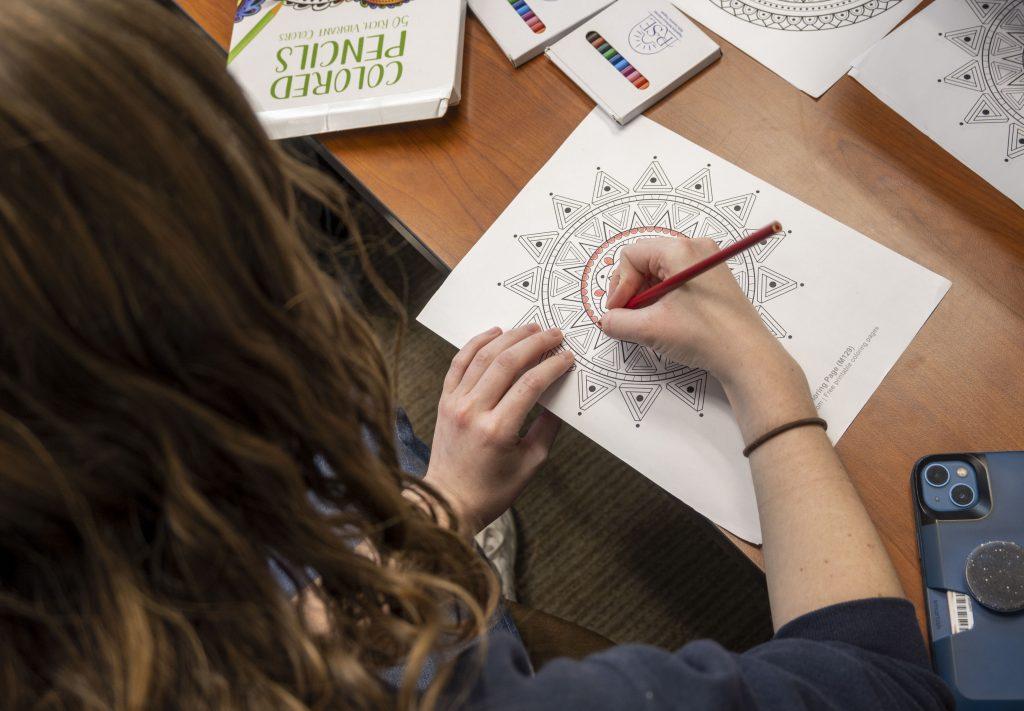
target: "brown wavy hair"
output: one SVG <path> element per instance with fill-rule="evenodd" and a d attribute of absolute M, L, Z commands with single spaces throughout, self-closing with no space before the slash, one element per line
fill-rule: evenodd
<path fill-rule="evenodd" d="M 400 471 L 393 442 L 394 388 L 387 361 L 365 320 L 310 252 L 320 236 L 303 218 L 304 201 L 329 205 L 359 247 L 358 228 L 344 190 L 267 139 L 213 45 L 184 19 L 148 0 L 12 0 L 0 13 L 0 601 L 0 705 L 4 708 L 356 708 L 436 705 L 459 647 L 480 635 L 496 603 L 496 583 L 464 533 L 442 524 L 452 511 L 436 492 Z M 290 572 L 314 570 L 320 581 L 290 602 L 270 572 L 269 559 Z M 431 654 L 441 659 L 439 679 L 423 694 L 414 689 L 420 671 Z M 380 681 L 380 672 L 402 662 L 407 669 L 397 693 Z M 303 611 L 322 606 L 327 626 L 315 625 Z"/>

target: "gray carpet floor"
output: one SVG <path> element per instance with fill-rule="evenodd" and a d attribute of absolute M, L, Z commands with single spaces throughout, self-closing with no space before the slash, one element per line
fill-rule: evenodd
<path fill-rule="evenodd" d="M 516 583 L 521 602 L 587 627 L 619 643 L 641 642 L 673 649 L 695 638 L 714 638 L 729 649 L 742 650 L 770 638 L 771 628 L 764 576 L 705 519 L 567 425 L 560 434 L 549 459 L 513 508 L 521 531 Z M 405 305 L 409 323 L 403 332 L 399 318 L 371 297 L 368 301 L 371 317 L 383 341 L 390 343 L 401 334 L 401 348 L 397 359 L 399 402 L 407 411 L 420 437 L 430 443 L 442 381 L 455 349 L 415 321 L 415 316 L 445 278 L 382 221 L 364 213 L 365 233 L 373 248 L 373 263 Z"/>

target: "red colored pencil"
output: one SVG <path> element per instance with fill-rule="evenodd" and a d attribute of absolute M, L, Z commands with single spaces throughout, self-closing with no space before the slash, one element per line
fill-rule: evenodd
<path fill-rule="evenodd" d="M 775 221 L 756 231 L 745 238 L 727 247 L 655 285 L 633 296 L 626 304 L 624 308 L 635 309 L 653 301 L 710 269 L 726 261 L 735 255 L 751 248 L 763 240 L 783 231 L 780 222 Z"/>

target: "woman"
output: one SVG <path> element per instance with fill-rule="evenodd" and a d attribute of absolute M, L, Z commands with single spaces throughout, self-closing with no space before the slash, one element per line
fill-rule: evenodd
<path fill-rule="evenodd" d="M 309 254 L 316 233 L 301 218 L 300 201 L 329 204 L 355 230 L 342 192 L 267 140 L 215 51 L 179 18 L 153 4 L 102 0 L 13 0 L 0 15 L 0 496 L 0 705 L 4 708 L 348 708 L 437 706 L 621 708 L 625 706 L 938 708 L 950 705 L 941 683 L 929 672 L 920 633 L 881 543 L 822 430 L 805 425 L 774 437 L 751 454 L 777 639 L 740 656 L 703 641 L 674 652 L 621 646 L 582 662 L 555 661 L 533 676 L 516 636 L 488 631 L 497 609 L 496 581 L 471 544 L 469 535 L 505 510 L 544 460 L 557 428 L 552 416 L 541 415 L 520 438 L 520 428 L 539 395 L 569 368 L 570 357 L 539 358 L 560 341 L 560 333 L 494 329 L 471 340 L 454 359 L 444 385 L 429 470 L 422 481 L 402 472 L 393 440 L 392 382 L 366 322 Z M 681 362 L 708 365 L 724 384 L 748 443 L 780 424 L 815 415 L 803 374 L 763 327 L 723 266 L 642 311 L 611 310 L 603 324 L 610 335 L 645 342 Z M 620 305 L 647 280 L 672 272 L 713 248 L 707 242 L 650 241 L 625 250 L 611 304 Z"/>

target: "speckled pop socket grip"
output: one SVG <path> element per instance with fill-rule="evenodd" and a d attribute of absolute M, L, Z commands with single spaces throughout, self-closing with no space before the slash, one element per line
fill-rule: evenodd
<path fill-rule="evenodd" d="M 1014 542 L 1002 541 L 989 541 L 978 546 L 969 554 L 965 570 L 967 583 L 972 596 L 982 605 L 996 612 L 1011 613 L 1024 610 L 1024 547 Z"/>

